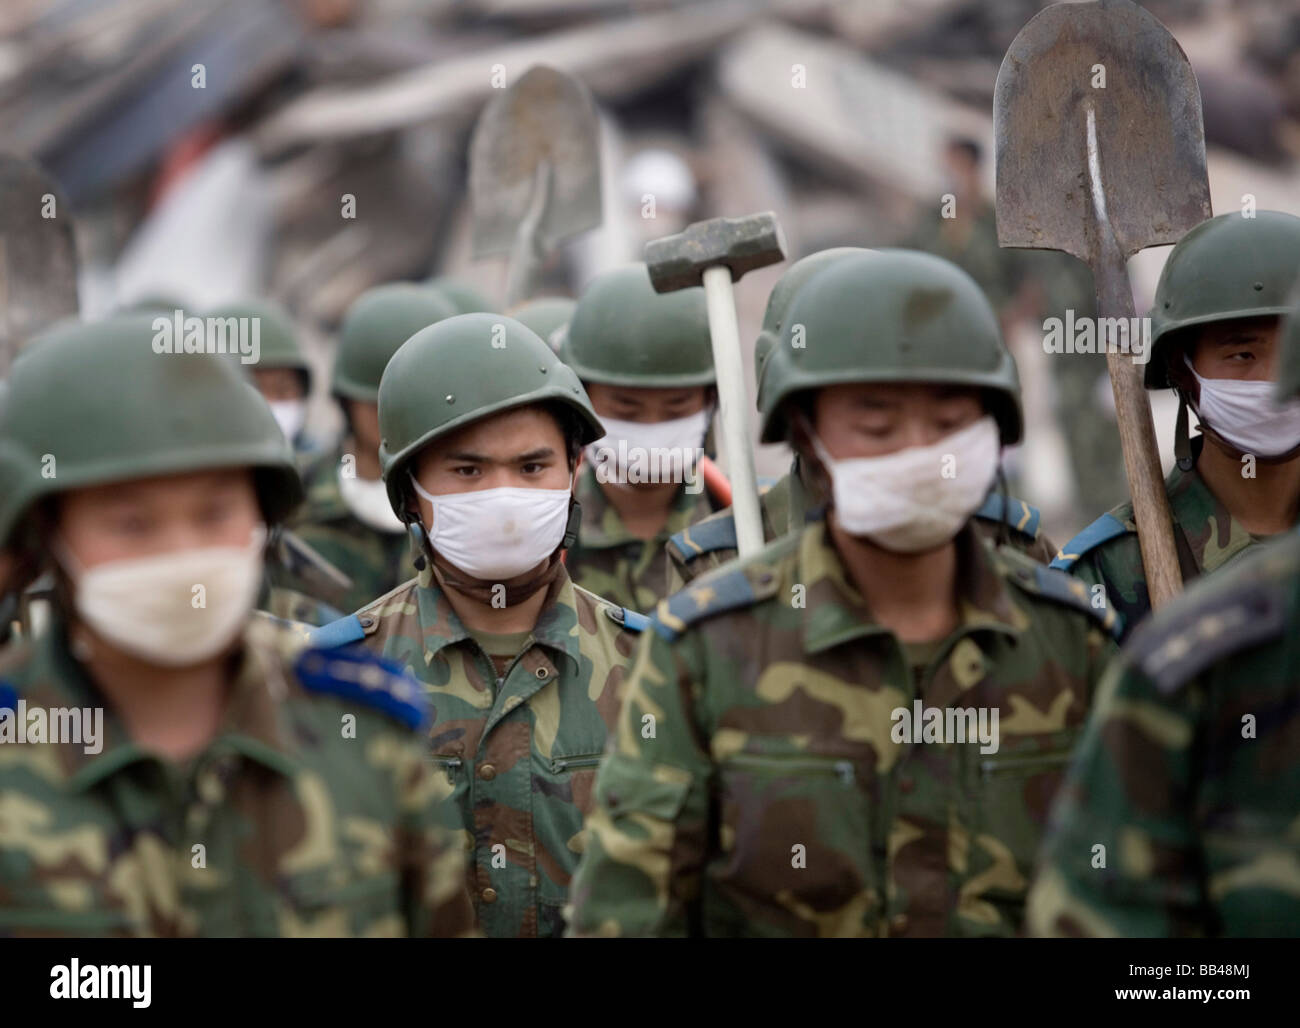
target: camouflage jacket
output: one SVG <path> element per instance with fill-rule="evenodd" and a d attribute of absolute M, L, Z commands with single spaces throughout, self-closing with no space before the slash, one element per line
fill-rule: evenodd
<path fill-rule="evenodd" d="M 738 555 L 734 519 L 731 509 L 727 508 L 672 536 L 666 546 L 670 561 L 671 588 L 674 593 L 690 582 L 734 559 Z M 980 532 L 992 541 L 999 542 L 999 535 L 1005 532 L 1005 542 L 1042 563 L 1048 563 L 1057 552 L 1047 537 L 1040 534 L 1040 515 L 1037 509 L 1019 499 L 1008 497 L 1005 503 L 1001 494 L 993 492 L 975 515 Z M 764 539 L 769 542 L 821 516 L 821 509 L 813 506 L 796 464 L 788 473 L 759 495 Z"/>
<path fill-rule="evenodd" d="M 563 571 L 553 583 L 529 644 L 499 679 L 492 662 L 464 626 L 427 569 L 421 576 L 317 634 L 318 642 L 361 640 L 361 645 L 405 665 L 426 687 L 435 709 L 430 733 L 433 761 L 452 790 L 472 860 L 467 875 L 483 929 L 490 937 L 555 936 L 563 932 L 562 909 L 572 874 L 583 845 L 583 820 L 590 808 L 596 768 L 617 712 L 639 625 L 646 620 L 575 586 Z"/>
<path fill-rule="evenodd" d="M 295 516 L 291 527 L 301 539 L 352 580 L 352 586 L 340 602 L 343 609 L 352 611 L 389 591 L 412 574 L 408 539 L 404 533 L 388 533 L 371 528 L 356 517 L 343 500 L 337 478 L 343 455 L 341 448 L 314 463 L 303 475 L 307 501 Z"/>
<path fill-rule="evenodd" d="M 1029 927 L 1037 935 L 1201 936 L 1300 936 L 1300 643 L 1294 629 L 1300 618 L 1300 536 L 1293 532 L 1260 547 L 1234 567 L 1197 584 L 1138 629 L 1100 684 L 1095 708 L 1055 808 L 1039 874 L 1030 896 Z"/>
<path fill-rule="evenodd" d="M 260 615 L 250 621 L 223 727 L 203 752 L 187 762 L 167 761 L 136 744 L 69 649 L 65 628 L 58 620 L 35 640 L 9 649 L 0 662 L 0 706 L 15 713 L 0 714 L 0 936 L 278 936 L 455 935 L 473 931 L 472 908 L 464 889 L 464 856 L 438 820 L 449 790 L 427 762 L 418 728 L 428 712 L 416 683 L 370 656 L 311 650 L 290 628 Z M 103 712 L 97 752 L 83 742 L 38 742 L 31 733 L 37 718 L 52 724 L 55 710 L 98 708 Z M 29 730 L 25 740 L 14 734 L 21 721 Z"/>
<path fill-rule="evenodd" d="M 591 467 L 580 470 L 576 495 L 582 507 L 582 518 L 577 543 L 566 552 L 566 566 L 575 583 L 587 590 L 629 609 L 648 612 L 662 599 L 670 594 L 670 562 L 665 547 L 673 535 L 709 516 L 714 511 L 706 490 L 694 495 L 681 488 L 666 523 L 653 540 L 643 540 L 629 533 L 616 509 L 607 499 Z"/>
<path fill-rule="evenodd" d="M 1115 646 L 1066 577 L 1007 548 L 994 552 L 968 527 L 959 536 L 962 623 L 929 658 L 919 679 L 896 635 L 872 621 L 819 521 L 698 582 L 661 604 L 642 639 L 611 748 L 598 777 L 585 853 L 572 888 L 574 934 L 804 936 L 965 936 L 1014 934 L 1020 927 L 1028 879 L 1051 797 L 1090 704 L 1094 682 Z M 915 740 L 903 734 L 918 705 L 955 724 L 947 739 Z M 984 719 L 997 750 L 959 739 L 955 725 L 961 707 Z"/>
<path fill-rule="evenodd" d="M 1121 639 L 1125 638 L 1151 610 L 1132 505 L 1127 503 L 1103 515 L 1064 545 L 1050 565 L 1073 575 L 1089 586 L 1097 606 L 1109 605 L 1117 615 Z M 1185 583 L 1228 564 L 1258 542 L 1215 497 L 1195 468 L 1185 473 L 1176 466 L 1165 480 L 1181 573 Z"/>

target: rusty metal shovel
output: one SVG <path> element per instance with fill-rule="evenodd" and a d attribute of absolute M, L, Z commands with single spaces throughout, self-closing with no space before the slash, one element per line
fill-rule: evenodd
<path fill-rule="evenodd" d="M 599 132 L 595 105 L 585 85 L 571 75 L 541 65 L 532 67 L 509 88 L 486 105 L 473 131 L 469 155 L 469 180 L 475 257 L 510 252 L 506 302 L 507 308 L 528 297 L 543 255 L 571 236 L 600 226 L 602 219 Z"/>
<path fill-rule="evenodd" d="M 33 336 L 64 318 L 78 315 L 77 262 L 72 213 L 57 183 L 33 160 L 13 154 L 0 154 L 0 378 L 6 375 L 14 357 Z"/>
<path fill-rule="evenodd" d="M 1172 243 L 1211 214 L 1199 89 L 1189 62 L 1175 39 L 1154 16 L 1127 0 L 1094 0 L 1052 5 L 1035 16 L 1015 38 L 1002 62 L 995 88 L 996 208 L 999 242 L 1003 246 L 1062 250 L 1084 260 L 1093 272 L 1099 318 L 1134 318 L 1134 305 L 1125 260 L 1143 247 Z M 1108 366 L 1150 598 L 1154 609 L 1177 594 L 1181 585 L 1168 502 L 1161 473 L 1149 402 L 1134 357 L 1107 346 Z"/>

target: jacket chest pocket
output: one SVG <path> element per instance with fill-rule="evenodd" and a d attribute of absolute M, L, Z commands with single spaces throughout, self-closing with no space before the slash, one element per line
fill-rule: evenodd
<path fill-rule="evenodd" d="M 984 891 L 989 898 L 1023 898 L 1046 827 L 1050 804 L 1062 785 L 1079 731 L 1075 729 L 1043 738 L 1037 748 L 1018 747 L 1012 751 L 993 754 L 973 753 L 973 808 L 968 819 L 975 829 L 971 841 L 971 873 L 983 873 L 988 886 Z"/>
<path fill-rule="evenodd" d="M 584 821 L 593 804 L 596 776 L 603 758 L 603 753 L 580 745 L 574 748 L 585 751 L 536 759 L 540 772 L 533 791 L 533 820 L 539 854 L 537 868 L 539 883 L 538 935 L 543 936 L 559 936 L 564 930 L 563 906 L 567 903 L 570 880 L 585 846 Z"/>
<path fill-rule="evenodd" d="M 874 922 L 879 901 L 866 793 L 860 780 L 861 768 L 853 760 L 819 755 L 738 755 L 725 760 L 719 766 L 718 847 L 720 853 L 707 872 L 719 906 L 705 917 L 744 919 L 756 934 L 861 935 Z"/>

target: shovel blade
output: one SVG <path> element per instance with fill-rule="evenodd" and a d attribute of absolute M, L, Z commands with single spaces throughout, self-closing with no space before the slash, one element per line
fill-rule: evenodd
<path fill-rule="evenodd" d="M 1111 250 L 1109 235 L 1124 258 L 1152 245 L 1170 244 L 1211 215 L 1200 93 L 1192 68 L 1178 43 L 1156 18 L 1128 0 L 1093 0 L 1047 6 L 1020 31 L 1003 60 L 995 86 L 996 210 L 999 239 L 1001 246 L 1064 250 L 1096 267 L 1100 254 Z M 1104 197 L 1098 197 L 1093 178 L 1098 177 Z M 1090 174 L 1089 117 L 1093 141 Z"/>
<path fill-rule="evenodd" d="M 33 161 L 16 155 L 0 153 L 0 373 L 5 372 L 16 354 L 33 336 L 62 319 L 78 314 L 77 261 L 71 211 L 58 185 Z"/>
<path fill-rule="evenodd" d="M 512 251 L 522 222 L 538 210 L 533 194 L 537 183 L 549 183 L 548 195 L 541 199 L 541 213 L 532 244 L 543 252 L 554 249 L 564 239 L 599 226 L 602 218 L 597 114 L 590 92 L 577 78 L 549 67 L 533 66 L 506 91 L 488 102 L 474 129 L 470 146 L 470 189 L 475 257 Z M 538 173 L 543 164 L 549 165 L 549 173 Z"/>

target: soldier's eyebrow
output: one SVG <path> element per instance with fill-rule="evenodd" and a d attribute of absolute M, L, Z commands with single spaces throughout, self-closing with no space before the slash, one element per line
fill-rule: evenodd
<path fill-rule="evenodd" d="M 556 452 L 551 446 L 545 446 L 527 452 L 512 458 L 512 463 L 528 463 L 554 457 Z"/>
<path fill-rule="evenodd" d="M 520 454 L 511 456 L 498 461 L 486 455 L 467 451 L 456 451 L 445 454 L 442 459 L 449 462 L 481 464 L 518 464 L 552 458 L 556 455 L 555 448 L 548 446 L 544 446 Z"/>
<path fill-rule="evenodd" d="M 1213 345 L 1217 348 L 1245 345 L 1260 342 L 1264 333 L 1255 330 L 1243 329 L 1229 334 L 1221 338 L 1215 340 Z"/>

